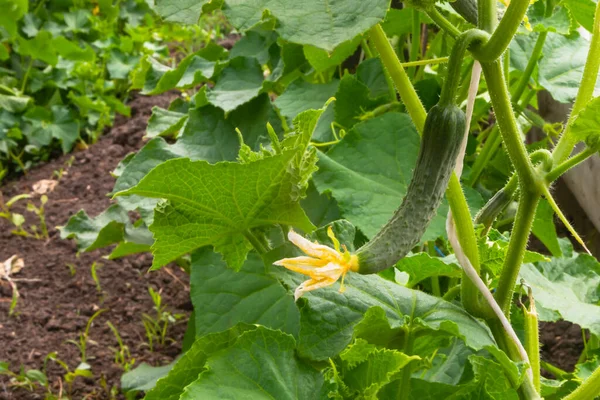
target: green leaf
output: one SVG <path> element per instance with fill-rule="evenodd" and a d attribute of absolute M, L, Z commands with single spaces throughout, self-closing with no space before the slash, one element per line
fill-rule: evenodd
<path fill-rule="evenodd" d="M 290 193 L 294 182 L 285 169 L 297 151 L 287 151 L 282 154 L 244 164 L 225 162 L 212 165 L 204 161 L 193 162 L 188 159 L 177 159 L 166 161 L 149 172 L 136 186 L 116 195 L 129 195 L 134 194 L 152 198 L 160 198 L 169 200 L 158 205 L 155 211 L 154 222 L 150 227 L 155 239 L 153 268 L 157 268 L 189 252 L 206 245 L 215 245 L 215 250 L 223 254 L 228 266 L 237 270 L 241 267 L 251 246 L 247 238 L 249 230 L 274 224 L 284 224 L 298 227 L 306 231 L 311 230 L 312 225 L 298 204 L 291 200 Z"/>
<path fill-rule="evenodd" d="M 337 67 L 355 52 L 360 43 L 363 38 L 361 34 L 355 38 L 339 45 L 332 51 L 327 51 L 315 46 L 310 45 L 304 46 L 304 55 L 316 72 L 321 72 L 333 67 Z"/>
<path fill-rule="evenodd" d="M 151 57 L 147 59 L 147 69 L 145 73 L 145 81 L 143 85 L 143 94 L 152 95 L 159 94 L 175 88 L 179 88 L 183 89 L 192 87 L 206 80 L 212 76 L 214 72 L 215 62 L 209 61 L 199 56 L 201 51 L 191 54 L 186 57 L 178 64 L 176 68 L 172 68 L 164 65 L 155 59 Z"/>
<path fill-rule="evenodd" d="M 535 2 L 529 9 L 527 14 L 533 31 L 538 32 L 543 32 L 545 31 L 558 33 L 564 35 L 568 35 L 575 28 L 570 15 L 566 8 L 560 6 L 555 8 L 550 17 L 545 17 L 546 7 L 546 3 L 542 2 Z"/>
<path fill-rule="evenodd" d="M 90 251 L 107 246 L 114 243 L 120 242 L 123 238 L 125 224 L 129 221 L 129 217 L 126 211 L 118 205 L 113 205 L 93 219 L 88 216 L 86 212 L 82 210 L 70 218 L 66 225 L 59 228 L 61 239 L 76 238 L 78 243 L 78 249 L 81 251 Z"/>
<path fill-rule="evenodd" d="M 116 49 L 112 49 L 109 54 L 110 54 L 106 63 L 106 67 L 108 72 L 111 79 L 128 79 L 129 75 L 140 61 L 140 55 L 132 55 L 126 54 Z"/>
<path fill-rule="evenodd" d="M 367 2 L 355 0 L 349 0 L 341 2 L 332 2 L 325 0 L 311 0 L 300 2 L 289 0 L 264 0 L 260 1 L 246 0 L 227 0 L 224 11 L 230 22 L 239 30 L 248 30 L 262 21 L 264 16 L 272 16 L 278 20 L 277 31 L 281 37 L 295 43 L 315 46 L 332 52 L 335 47 L 365 32 L 384 18 L 389 5 L 389 1 L 381 0 L 374 0 Z"/>
<path fill-rule="evenodd" d="M 557 315 L 568 321 L 578 324 L 583 328 L 588 329 L 595 335 L 600 335 L 600 307 L 598 303 L 600 299 L 600 264 L 594 257 L 584 254 L 562 252 L 566 255 L 560 258 L 554 258 L 549 262 L 532 263 L 523 264 L 520 275 L 532 289 L 541 320 L 556 320 Z"/>
<path fill-rule="evenodd" d="M 498 276 L 502 268 L 508 249 L 509 239 L 501 234 L 496 230 L 492 228 L 487 235 L 478 239 L 478 246 L 480 257 L 480 262 L 482 266 L 492 274 L 492 276 Z M 523 262 L 526 263 L 541 261 L 548 261 L 549 259 L 543 255 L 538 253 L 526 250 L 525 253 Z"/>
<path fill-rule="evenodd" d="M 389 96 L 389 87 L 385 75 L 384 69 L 380 59 L 376 57 L 374 58 L 368 59 L 360 63 L 356 71 L 356 76 L 360 82 L 369 88 L 369 96 L 372 98 L 376 98 L 382 96 Z"/>
<path fill-rule="evenodd" d="M 593 27 L 594 17 L 596 5 L 594 1 L 590 0 L 564 0 L 563 3 L 567 9 L 568 8 L 572 15 L 578 23 L 590 32 L 593 32 Z"/>
<path fill-rule="evenodd" d="M 273 331 L 260 326 L 257 329 L 243 333 L 234 345 L 208 358 L 207 363 L 208 369 L 200 374 L 197 380 L 187 386 L 180 400 L 238 398 L 292 400 L 310 400 L 327 399 L 327 392 L 323 377 L 318 371 L 294 356 L 295 342 L 293 337 L 279 331 Z"/>
<path fill-rule="evenodd" d="M 555 257 L 562 257 L 562 252 L 559 244 L 555 226 L 554 223 L 554 212 L 549 204 L 545 199 L 541 199 L 536 211 L 532 231 L 534 235 L 538 238 Z"/>
<path fill-rule="evenodd" d="M 335 95 L 340 81 L 334 80 L 325 84 L 313 84 L 298 78 L 290 85 L 285 92 L 274 101 L 275 106 L 280 110 L 281 114 L 289 119 L 290 121 L 303 111 L 310 109 L 318 109 L 322 108 L 326 101 Z"/>
<path fill-rule="evenodd" d="M 53 45 L 52 34 L 47 31 L 41 31 L 33 38 L 28 40 L 20 37 L 18 38 L 20 55 L 32 57 L 34 59 L 40 60 L 51 65 L 55 65 L 58 61 L 58 56 Z"/>
<path fill-rule="evenodd" d="M 328 193 L 320 194 L 311 182 L 306 193 L 306 198 L 302 199 L 300 203 L 311 221 L 315 226 L 320 227 L 341 218 L 340 211 L 336 201 Z"/>
<path fill-rule="evenodd" d="M 132 370 L 123 374 L 121 378 L 121 387 L 125 392 L 130 391 L 143 391 L 152 389 L 156 384 L 159 379 L 167 375 L 174 366 L 175 362 L 159 367 L 154 367 L 146 363 L 142 363 Z"/>
<path fill-rule="evenodd" d="M 210 1 L 208 0 L 156 0 L 154 8 L 161 17 L 167 21 L 184 23 L 185 24 L 197 24 L 202 11 L 202 7 Z"/>
<path fill-rule="evenodd" d="M 399 351 L 386 349 L 378 349 L 374 346 L 369 346 L 365 340 L 359 339 L 339 356 L 344 362 L 343 379 L 345 384 L 349 389 L 355 391 L 351 395 L 360 398 L 374 398 L 381 387 L 390 382 L 395 375 L 413 360 L 420 360 L 419 356 L 409 356 Z"/>
<path fill-rule="evenodd" d="M 396 264 L 396 268 L 409 274 L 409 280 L 406 286 L 411 288 L 425 279 L 436 276 L 461 277 L 461 269 L 458 265 L 451 263 L 446 263 L 439 258 L 430 256 L 426 253 L 419 253 L 415 255 L 405 257 Z"/>
<path fill-rule="evenodd" d="M 381 105 L 386 104 L 389 100 L 382 97 L 375 99 L 370 98 L 370 89 L 358 80 L 356 76 L 347 73 L 342 79 L 335 95 L 336 100 L 335 105 L 335 118 L 337 123 L 341 124 L 344 128 L 348 129 L 352 128 L 355 124 L 361 121 L 361 116 L 367 112 L 372 110 Z"/>
<path fill-rule="evenodd" d="M 554 99 L 563 103 L 567 103 L 572 102 L 575 98 L 579 89 L 583 72 L 587 57 L 589 46 L 589 41 L 580 36 L 577 32 L 567 37 L 553 33 L 549 33 L 543 49 L 543 57 L 540 61 L 538 66 L 539 76 L 539 84 L 551 93 Z M 600 79 L 596 85 L 596 89 L 600 88 Z M 564 56 L 569 53 L 569 57 Z"/>
<path fill-rule="evenodd" d="M 19 113 L 23 111 L 28 107 L 32 100 L 32 98 L 28 96 L 12 96 L 8 95 L 0 94 L 0 109 L 10 112 L 15 113 Z"/>
<path fill-rule="evenodd" d="M 309 292 L 305 294 L 306 303 L 301 307 L 301 320 L 298 350 L 301 356 L 315 360 L 324 360 L 338 354 L 351 342 L 355 328 L 368 315 L 372 316 L 368 326 L 378 326 L 377 332 L 395 330 L 406 325 L 411 315 L 413 319 L 413 326 L 417 325 L 432 332 L 437 331 L 463 339 L 469 347 L 477 349 L 494 344 L 494 340 L 486 326 L 472 317 L 461 308 L 436 297 L 395 284 L 376 275 L 362 275 L 349 272 L 344 281 L 345 292 L 339 293 L 340 282 L 322 289 Z M 272 267 L 271 272 L 284 282 L 291 292 L 305 277 L 281 267 Z M 299 251 L 288 244 L 274 250 L 267 255 L 266 262 L 297 255 Z M 346 223 L 333 225 L 336 235 L 342 244 L 346 244 L 351 250 L 354 239 Z M 323 237 L 326 231 L 325 227 L 318 230 Z M 374 313 L 372 309 L 381 311 Z M 387 329 L 381 328 L 387 325 Z"/>
<path fill-rule="evenodd" d="M 262 70 L 258 62 L 255 58 L 243 57 L 239 57 L 231 60 L 229 64 L 221 73 L 214 88 L 207 93 L 208 100 L 214 105 L 221 108 L 227 112 L 231 111 L 257 97 L 262 87 L 263 79 L 263 75 Z"/>
<path fill-rule="evenodd" d="M 2 13 L 0 13 L 0 27 L 4 27 L 10 36 L 17 36 L 17 22 L 27 14 L 28 10 L 29 0 L 0 0 L 0 9 L 2 9 Z"/>
<path fill-rule="evenodd" d="M 180 112 L 166 110 L 156 106 L 152 108 L 152 114 L 148 121 L 148 124 L 146 130 L 146 136 L 152 138 L 159 136 L 175 136 L 179 131 L 188 118 L 188 115 Z"/>
<path fill-rule="evenodd" d="M 267 64 L 271 56 L 270 51 L 271 46 L 276 43 L 277 37 L 276 32 L 259 29 L 247 31 L 234 45 L 229 54 L 230 58 L 233 59 L 237 57 L 251 57 L 256 58 L 260 65 Z"/>
<path fill-rule="evenodd" d="M 84 48 L 82 48 L 77 44 L 69 40 L 63 36 L 59 36 L 52 40 L 52 44 L 60 56 L 67 60 L 78 61 L 87 61 L 92 63 L 95 62 L 96 54 L 93 49 L 89 44 L 85 44 Z"/>
<path fill-rule="evenodd" d="M 382 27 L 386 33 L 388 37 L 398 36 L 399 37 L 406 34 L 410 34 L 412 31 L 413 20 L 412 15 L 412 11 L 409 7 L 401 9 L 390 8 L 387 12 L 385 19 L 382 24 Z"/>
<path fill-rule="evenodd" d="M 228 267 L 220 255 L 206 247 L 193 253 L 192 258 L 190 282 L 191 286 L 190 296 L 196 313 L 196 337 L 229 329 L 239 323 L 257 324 L 272 329 L 279 329 L 284 332 L 297 336 L 300 322 L 300 315 L 293 298 L 276 279 L 266 274 L 265 267 L 262 259 L 253 251 L 237 273 Z"/>
<path fill-rule="evenodd" d="M 583 109 L 580 111 L 572 125 L 570 131 L 570 135 L 576 140 L 586 142 L 587 145 L 595 148 L 600 147 L 600 96 L 588 102 Z"/>
<path fill-rule="evenodd" d="M 68 153 L 72 148 L 79 137 L 80 126 L 73 113 L 67 106 L 57 105 L 53 105 L 49 111 L 41 107 L 36 107 L 29 110 L 23 117 L 32 123 L 32 129 L 25 132 L 32 143 L 42 146 L 47 146 L 52 137 L 60 141 L 63 153 Z"/>
<path fill-rule="evenodd" d="M 356 125 L 344 138 L 341 143 L 337 144 L 327 154 L 319 153 L 319 169 L 312 178 L 319 192 L 330 192 L 337 201 L 343 216 L 355 225 L 368 237 L 373 237 L 390 218 L 400 204 L 406 192 L 416 160 L 419 149 L 419 137 L 408 115 L 391 112 Z M 447 203 L 443 203 L 421 241 L 433 240 L 445 234 L 445 221 L 448 209 Z"/>
<path fill-rule="evenodd" d="M 155 387 L 146 394 L 145 400 L 179 400 L 186 386 L 198 379 L 198 375 L 206 369 L 206 362 L 209 357 L 214 354 L 233 345 L 242 333 L 255 328 L 254 327 L 243 325 L 237 325 L 229 330 L 209 335 L 196 339 L 191 347 L 176 363 L 168 373 L 156 383 Z"/>

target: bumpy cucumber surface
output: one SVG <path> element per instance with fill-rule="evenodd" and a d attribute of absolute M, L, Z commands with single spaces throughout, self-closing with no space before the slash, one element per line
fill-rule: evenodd
<path fill-rule="evenodd" d="M 407 254 L 421 239 L 442 200 L 459 152 L 466 125 L 465 115 L 460 108 L 454 105 L 436 105 L 429 112 L 425 123 L 420 150 L 412 178 L 402 203 L 390 220 L 374 238 L 357 251 L 359 266 L 358 272 L 365 274 L 375 273 L 392 266 Z"/>
<path fill-rule="evenodd" d="M 467 21 L 476 26 L 477 26 L 478 22 L 478 9 L 477 0 L 458 0 L 450 2 L 451 7 L 458 13 Z"/>

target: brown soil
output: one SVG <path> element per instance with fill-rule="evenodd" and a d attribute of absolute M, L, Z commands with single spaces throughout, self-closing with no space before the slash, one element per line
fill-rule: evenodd
<path fill-rule="evenodd" d="M 143 313 L 153 314 L 153 305 L 148 291 L 149 287 L 162 292 L 163 302 L 173 314 L 189 314 L 190 305 L 186 274 L 174 267 L 148 273 L 152 255 L 144 254 L 111 261 L 101 258 L 109 252 L 105 250 L 78 255 L 74 241 L 60 239 L 56 226 L 64 225 L 72 214 L 83 208 L 91 217 L 99 214 L 111 203 L 107 195 L 115 182 L 110 173 L 125 155 L 140 148 L 144 143 L 142 137 L 153 105 L 167 107 L 175 95 L 167 94 L 150 98 L 139 96 L 131 102 L 132 118 L 117 120 L 114 128 L 88 149 L 74 154 L 74 161 L 54 190 L 48 194 L 49 201 L 46 206 L 46 218 L 50 233 L 49 241 L 11 235 L 12 226 L 4 219 L 0 220 L 0 263 L 14 255 L 23 258 L 25 267 L 14 275 L 20 295 L 14 316 L 8 316 L 12 290 L 6 281 L 0 281 L 0 361 L 9 362 L 12 371 L 17 372 L 22 365 L 27 369 L 42 369 L 44 358 L 53 351 L 74 370 L 80 362 L 80 353 L 76 346 L 65 341 L 76 340 L 83 331 L 89 318 L 97 309 L 107 309 L 94 322 L 89 332 L 88 361 L 95 376 L 91 379 L 77 378 L 71 398 L 109 399 L 108 390 L 119 385 L 122 368 L 115 363 L 112 348 L 118 348 L 116 339 L 106 323 L 109 321 L 116 326 L 136 363 L 146 362 L 152 365 L 163 365 L 173 360 L 180 352 L 181 342 L 186 325 L 185 318 L 169 330 L 168 336 L 175 339 L 152 352 L 144 345 L 146 341 L 142 318 Z M 31 193 L 33 184 L 43 179 L 51 179 L 54 171 L 63 168 L 72 155 L 65 155 L 33 170 L 26 176 L 1 188 L 6 199 L 21 193 Z M 0 375 L 0 399 L 28 399 L 43 398 L 42 390 L 35 393 L 10 387 L 8 377 Z M 53 394 L 66 391 L 63 370 L 50 360 L 47 373 Z M 26 200 L 19 203 L 14 209 L 27 217 L 26 226 L 38 223 L 34 214 L 25 210 Z M 95 262 L 103 265 L 97 270 L 102 292 L 98 293 L 89 268 Z M 76 273 L 72 277 L 67 264 L 76 266 Z M 102 389 L 101 380 L 106 380 L 106 387 Z M 32 201 L 37 205 L 39 201 L 38 196 Z"/>

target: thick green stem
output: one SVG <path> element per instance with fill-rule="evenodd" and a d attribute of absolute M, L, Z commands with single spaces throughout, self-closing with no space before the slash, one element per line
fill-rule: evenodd
<path fill-rule="evenodd" d="M 553 157 L 555 164 L 563 163 L 570 155 L 577 141 L 571 134 L 570 127 L 580 111 L 585 107 L 588 102 L 592 99 L 600 67 L 600 1 L 596 6 L 591 43 L 578 93 L 566 127 L 565 131 L 556 146 L 553 152 Z"/>
<path fill-rule="evenodd" d="M 539 184 L 537 176 L 526 150 L 511 104 L 500 60 L 495 62 L 482 64 L 483 71 L 488 87 L 492 104 L 503 140 L 506 149 L 519 178 L 521 185 L 535 191 Z"/>
<path fill-rule="evenodd" d="M 546 39 L 548 33 L 545 31 L 540 33 L 537 39 L 533 50 L 531 54 L 527 65 L 517 84 L 517 86 L 513 93 L 511 98 L 513 103 L 518 103 L 526 88 L 529 83 L 531 76 L 537 65 L 537 63 L 542 54 L 543 47 L 545 43 Z"/>
<path fill-rule="evenodd" d="M 494 0 L 478 0 L 478 27 L 483 30 L 491 34 L 495 29 L 498 22 L 496 1 Z"/>
<path fill-rule="evenodd" d="M 566 400 L 586 400 L 593 399 L 599 395 L 600 391 L 600 367 L 599 367 L 586 379 L 580 387 L 563 399 Z"/>
<path fill-rule="evenodd" d="M 540 357 L 539 334 L 539 328 L 538 317 L 533 297 L 530 290 L 529 296 L 530 302 L 530 309 L 527 309 L 523 304 L 522 309 L 524 316 L 525 338 L 525 346 L 529 359 L 533 375 L 533 383 L 536 390 L 539 394 L 541 388 L 540 381 Z"/>
<path fill-rule="evenodd" d="M 510 316 L 510 307 L 515 286 L 527 245 L 536 210 L 541 197 L 541 193 L 523 190 L 523 186 L 521 186 L 520 196 L 518 209 L 510 239 L 508 250 L 503 265 L 495 297 L 506 316 Z"/>
<path fill-rule="evenodd" d="M 584 161 L 588 158 L 595 154 L 597 150 L 587 148 L 570 158 L 556 167 L 546 174 L 545 179 L 547 183 L 551 183 L 557 179 L 567 171 L 572 168 Z"/>
<path fill-rule="evenodd" d="M 410 363 L 403 367 L 400 382 L 400 386 L 398 390 L 396 398 L 399 400 L 407 400 L 410 396 L 410 381 L 412 373 L 412 367 Z M 403 348 L 403 354 L 411 355 L 413 351 L 414 337 L 412 326 L 412 320 L 411 323 L 405 331 L 405 340 Z"/>
<path fill-rule="evenodd" d="M 269 250 L 250 230 L 246 230 L 244 233 L 245 238 L 249 241 L 257 252 L 261 255 L 262 255 L 268 252 Z"/>
<path fill-rule="evenodd" d="M 427 10 L 427 15 L 431 18 L 436 25 L 437 25 L 452 37 L 457 38 L 462 32 L 457 28 L 444 17 L 435 6 Z"/>
<path fill-rule="evenodd" d="M 370 29 L 369 35 L 371 40 L 375 45 L 383 64 L 389 73 L 412 120 L 419 133 L 422 133 L 424 127 L 427 114 L 410 80 L 388 40 L 381 26 L 379 24 Z"/>
<path fill-rule="evenodd" d="M 529 4 L 529 0 L 513 0 L 510 3 L 502 19 L 493 33 L 489 41 L 478 49 L 475 54 L 477 60 L 484 62 L 492 62 L 498 60 L 508 47 L 526 13 Z"/>

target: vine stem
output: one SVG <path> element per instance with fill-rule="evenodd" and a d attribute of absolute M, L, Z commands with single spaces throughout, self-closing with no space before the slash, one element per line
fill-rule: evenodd
<path fill-rule="evenodd" d="M 476 52 L 476 58 L 481 61 L 492 62 L 498 60 L 508 47 L 527 11 L 529 4 L 529 0 L 512 0 L 509 5 L 503 17 L 487 43 L 483 44 Z M 495 8 L 495 2 L 488 6 Z"/>
<path fill-rule="evenodd" d="M 557 179 L 567 171 L 572 168 L 584 161 L 588 158 L 594 155 L 597 151 L 588 147 L 585 148 L 585 149 L 557 166 L 549 172 L 547 173 L 545 178 L 546 182 L 551 183 Z"/>
<path fill-rule="evenodd" d="M 427 14 L 433 21 L 437 25 L 449 34 L 451 37 L 456 38 L 461 34 L 461 31 L 457 28 L 444 17 L 436 7 L 431 7 L 433 8 L 427 10 Z"/>
<path fill-rule="evenodd" d="M 592 99 L 600 67 L 600 1 L 596 5 L 591 42 L 583 74 L 578 93 L 571 112 L 570 116 L 563 134 L 559 140 L 553 152 L 553 159 L 555 164 L 559 164 L 565 161 L 570 155 L 577 141 L 571 134 L 570 130 L 573 123 L 579 113 L 585 106 Z"/>
<path fill-rule="evenodd" d="M 374 44 L 386 69 L 389 73 L 412 120 L 418 132 L 422 133 L 424 128 L 426 117 L 426 111 L 408 77 L 397 56 L 389 42 L 381 26 L 377 24 L 369 32 L 370 38 Z"/>
<path fill-rule="evenodd" d="M 520 197 L 518 208 L 506 256 L 503 265 L 495 297 L 503 312 L 508 316 L 510 315 L 510 307 L 516 283 L 527 245 L 536 210 L 541 197 L 539 192 L 524 191 L 521 185 Z"/>
<path fill-rule="evenodd" d="M 541 57 L 543 48 L 547 37 L 547 31 L 545 31 L 540 33 L 536 41 L 534 48 L 530 57 L 527 65 L 523 73 L 518 82 L 515 90 L 512 95 L 511 99 L 513 103 L 518 103 L 526 88 L 529 83 L 531 76 L 537 65 L 538 59 Z"/>
<path fill-rule="evenodd" d="M 564 400 L 583 400 L 592 399 L 600 393 L 600 366 L 584 381 L 582 385 L 566 397 Z"/>
<path fill-rule="evenodd" d="M 507 86 L 500 60 L 490 63 L 483 63 L 482 68 L 488 87 L 492 104 L 503 140 L 506 149 L 518 175 L 521 186 L 527 190 L 537 191 L 540 182 L 525 148 L 522 138 L 512 107 Z"/>
<path fill-rule="evenodd" d="M 254 248 L 261 256 L 265 254 L 269 251 L 260 241 L 250 230 L 246 230 L 244 233 L 244 237 L 251 243 Z"/>
<path fill-rule="evenodd" d="M 419 10 L 413 8 L 411 9 L 412 17 L 412 21 L 411 44 L 409 56 L 409 62 L 417 61 L 420 55 L 421 51 L 421 27 L 420 14 Z M 416 67 L 410 67 L 408 70 L 408 75 L 412 77 L 416 76 Z"/>

